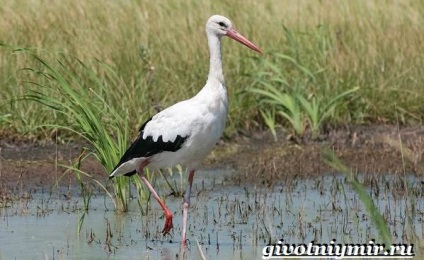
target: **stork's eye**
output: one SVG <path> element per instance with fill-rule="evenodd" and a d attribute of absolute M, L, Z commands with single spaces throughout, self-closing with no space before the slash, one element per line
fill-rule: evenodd
<path fill-rule="evenodd" d="M 225 27 L 226 28 L 227 27 L 225 23 L 224 22 L 220 22 L 218 23 L 221 27 Z"/>

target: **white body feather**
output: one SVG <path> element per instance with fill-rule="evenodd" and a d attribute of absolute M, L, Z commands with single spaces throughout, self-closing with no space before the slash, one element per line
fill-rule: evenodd
<path fill-rule="evenodd" d="M 170 141 L 173 142 L 179 134 L 182 137 L 189 136 L 179 150 L 175 152 L 162 152 L 148 157 L 149 161 L 148 168 L 152 170 L 161 169 L 174 166 L 178 164 L 182 165 L 191 169 L 197 168 L 214 147 L 219 140 L 224 130 L 228 109 L 228 105 L 227 92 L 225 86 L 220 81 L 208 81 L 206 85 L 197 95 L 190 99 L 179 102 L 155 115 L 145 126 L 143 134 L 143 139 L 151 135 L 156 142 L 161 135 L 164 142 Z M 142 157 L 133 159 L 120 165 L 110 176 L 120 176 L 137 169 L 140 164 L 148 158 Z"/>
<path fill-rule="evenodd" d="M 148 167 L 152 169 L 157 169 L 171 167 L 180 164 L 192 169 L 197 168 L 214 147 L 220 138 L 224 130 L 228 108 L 227 93 L 224 85 L 217 87 L 211 87 L 214 91 L 201 91 L 193 98 L 178 103 L 162 111 L 153 117 L 151 121 L 146 125 L 143 137 L 152 136 L 155 141 L 161 134 L 164 141 L 174 141 L 178 135 L 183 136 L 189 136 L 181 148 L 175 152 L 164 152 L 154 155 L 150 158 Z M 209 95 L 215 95 L 214 99 Z M 211 99 L 216 102 L 208 102 Z"/>

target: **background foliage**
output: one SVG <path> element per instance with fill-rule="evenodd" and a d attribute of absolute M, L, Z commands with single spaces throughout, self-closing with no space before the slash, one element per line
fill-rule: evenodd
<path fill-rule="evenodd" d="M 415 124 L 423 120 L 424 73 L 423 42 L 424 2 L 396 0 L 388 1 L 277 1 L 273 0 L 236 2 L 232 1 L 137 1 L 125 0 L 101 2 L 97 1 L 25 1 L 12 1 L 0 1 L 0 41 L 4 47 L 0 49 L 0 132 L 4 135 L 18 135 L 27 138 L 45 138 L 51 135 L 50 130 L 41 131 L 37 126 L 45 124 L 67 124 L 68 118 L 35 102 L 28 101 L 14 102 L 34 88 L 26 83 L 43 80 L 24 68 L 38 69 L 41 65 L 28 54 L 14 51 L 21 48 L 29 50 L 53 66 L 67 59 L 67 69 L 73 76 L 81 62 L 91 70 L 104 86 L 104 90 L 96 89 L 100 84 L 93 84 L 94 92 L 101 93 L 113 109 L 129 115 L 132 137 L 141 122 L 155 112 L 177 101 L 193 96 L 205 83 L 208 67 L 208 51 L 204 29 L 205 20 L 212 14 L 219 13 L 231 18 L 237 29 L 267 52 L 262 57 L 224 38 L 225 74 L 231 102 L 229 122 L 226 132 L 228 136 L 240 130 L 275 124 L 292 130 L 291 122 L 263 100 L 264 96 L 250 91 L 254 89 L 265 89 L 261 81 L 272 86 L 282 93 L 292 95 L 294 91 L 310 103 L 318 101 L 323 108 L 338 94 L 358 88 L 355 92 L 338 102 L 335 110 L 322 122 L 328 124 L 376 122 Z M 88 84 L 93 77 L 81 72 L 78 79 Z M 47 95 L 55 95 L 46 89 L 37 89 Z M 106 115 L 102 120 L 111 121 L 115 119 Z M 305 127 L 310 127 L 306 118 Z"/>

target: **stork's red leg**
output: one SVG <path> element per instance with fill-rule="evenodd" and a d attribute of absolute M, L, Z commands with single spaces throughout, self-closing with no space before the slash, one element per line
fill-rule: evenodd
<path fill-rule="evenodd" d="M 159 197 L 157 193 L 153 187 L 147 179 L 144 173 L 144 167 L 148 164 L 147 160 L 146 162 L 141 164 L 139 168 L 139 174 L 141 179 L 148 188 L 152 194 L 153 196 L 160 205 L 163 211 L 164 211 L 165 219 L 165 224 L 161 234 L 165 235 L 168 234 L 171 229 L 173 228 L 173 224 L 172 220 L 173 216 L 171 212 L 166 206 L 162 199 Z"/>
<path fill-rule="evenodd" d="M 187 226 L 188 210 L 190 206 L 190 197 L 193 180 L 195 171 L 193 170 L 191 170 L 189 174 L 188 180 L 188 184 L 184 195 L 183 204 L 183 219 L 182 238 L 182 246 L 185 247 L 186 245 L 186 232 Z"/>

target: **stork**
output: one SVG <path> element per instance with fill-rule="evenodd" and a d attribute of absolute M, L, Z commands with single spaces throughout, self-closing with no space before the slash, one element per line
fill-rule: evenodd
<path fill-rule="evenodd" d="M 140 127 L 138 136 L 127 150 L 111 173 L 109 179 L 118 176 L 130 176 L 137 173 L 160 205 L 165 214 L 165 225 L 162 232 L 165 236 L 173 227 L 172 214 L 145 176 L 144 170 L 145 166 L 151 170 L 167 168 L 179 164 L 187 168 L 189 173 L 188 182 L 183 199 L 183 211 L 182 246 L 186 246 L 186 235 L 188 212 L 190 205 L 190 195 L 195 172 L 219 140 L 224 130 L 228 111 L 228 100 L 222 65 L 221 44 L 221 37 L 227 36 L 243 44 L 253 50 L 262 53 L 261 49 L 256 46 L 235 30 L 230 19 L 220 15 L 212 15 L 206 23 L 206 32 L 210 54 L 210 67 L 206 85 L 193 97 L 175 104 L 161 111 L 149 119 Z"/>

